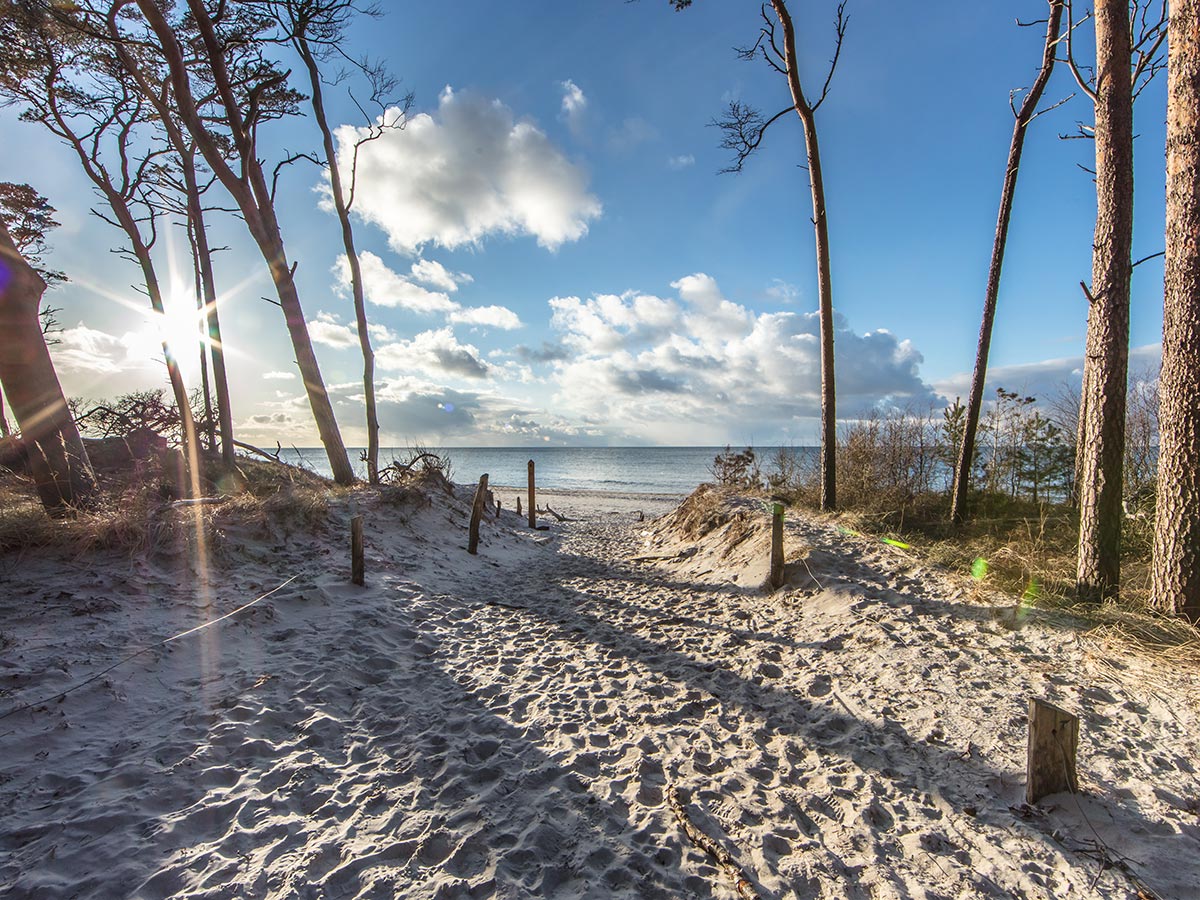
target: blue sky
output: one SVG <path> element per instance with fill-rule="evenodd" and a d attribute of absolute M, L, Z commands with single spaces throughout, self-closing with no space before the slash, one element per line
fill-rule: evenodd
<path fill-rule="evenodd" d="M 346 49 L 383 58 L 416 96 L 409 127 L 369 146 L 360 173 L 357 240 L 369 268 L 385 444 L 811 442 L 816 435 L 815 272 L 810 202 L 799 121 L 781 119 L 740 175 L 716 174 L 729 160 L 710 121 L 734 98 L 771 113 L 789 105 L 786 83 L 762 63 L 739 61 L 731 48 L 755 41 L 758 4 L 705 0 L 678 14 L 663 0 L 503 4 L 449 0 L 397 9 L 350 32 Z M 830 224 L 841 414 L 852 418 L 873 406 L 934 404 L 967 390 L 1011 124 L 1009 90 L 1030 84 L 1040 58 L 1043 27 L 1017 28 L 1012 17 L 1040 18 L 1045 2 L 899 4 L 888 0 L 851 0 L 849 32 L 829 98 L 818 114 Z M 1088 280 L 1095 209 L 1091 142 L 1058 139 L 1093 117 L 1085 97 L 1036 120 L 1026 144 L 993 344 L 994 383 L 1046 397 L 1079 368 L 1087 312 L 1078 281 Z M 86 211 L 93 198 L 64 147 L 8 111 L 0 113 L 0 180 L 32 182 L 61 212 L 51 262 L 74 279 L 50 298 L 67 329 L 56 352 L 68 393 L 95 397 L 166 383 L 140 296 L 128 288 L 137 272 L 108 252 L 120 236 Z M 279 311 L 259 298 L 272 292 L 262 264 L 239 221 L 216 221 L 224 325 L 232 358 L 235 422 L 247 440 L 316 443 Z M 337 272 L 340 243 L 335 218 L 321 208 L 320 171 L 296 166 L 281 178 L 283 233 L 347 442 L 362 443 L 361 361 L 345 330 L 353 315 Z M 1135 259 L 1162 250 L 1164 87 L 1160 81 L 1138 100 Z M 1135 270 L 1132 342 L 1136 366 L 1154 363 L 1161 329 L 1161 263 L 1154 259 Z M 832 51 L 834 3 L 795 4 L 807 90 L 814 92 Z M 264 136 L 267 158 L 320 146 L 310 119 L 272 125 Z M 169 227 L 158 251 L 166 269 L 174 248 L 182 297 L 188 284 L 182 229 Z M 348 128 L 364 124 L 343 90 L 330 94 L 333 121 Z M 1046 93 L 1047 105 L 1076 90 L 1061 66 Z"/>

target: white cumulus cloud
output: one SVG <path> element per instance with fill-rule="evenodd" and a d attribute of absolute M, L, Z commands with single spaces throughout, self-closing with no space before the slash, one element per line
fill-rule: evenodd
<path fill-rule="evenodd" d="M 317 314 L 315 319 L 307 321 L 310 338 L 313 342 L 340 349 L 359 346 L 359 340 L 357 332 L 353 326 L 341 323 L 336 317 L 329 313 L 322 311 Z"/>
<path fill-rule="evenodd" d="M 501 102 L 447 89 L 443 89 L 436 112 L 412 116 L 404 130 L 393 130 L 359 147 L 354 212 L 385 230 L 393 249 L 409 254 L 430 243 L 450 248 L 480 243 L 487 235 L 530 235 L 550 250 L 587 233 L 587 223 L 601 213 L 601 203 L 587 191 L 587 177 L 531 122 L 519 119 Z M 337 131 L 343 161 L 353 158 L 352 147 L 366 130 L 344 125 Z"/>
<path fill-rule="evenodd" d="M 473 282 L 473 278 L 469 275 L 464 273 L 452 273 L 436 260 L 419 259 L 411 265 L 412 276 L 415 280 L 447 292 L 453 292 L 457 290 L 460 284 Z"/>
<path fill-rule="evenodd" d="M 671 283 L 678 296 L 666 299 L 638 293 L 551 298 L 552 324 L 572 355 L 553 361 L 561 406 L 577 415 L 659 441 L 723 441 L 732 417 L 748 433 L 777 435 L 790 430 L 811 435 L 820 413 L 820 351 L 818 315 L 787 311 L 756 313 L 724 297 L 713 277 L 698 272 Z M 852 418 L 876 406 L 936 403 L 938 395 L 918 374 L 922 356 L 912 345 L 883 330 L 858 335 L 841 316 L 835 316 L 839 417 Z"/>
<path fill-rule="evenodd" d="M 504 330 L 512 330 L 522 327 L 522 323 L 516 313 L 506 307 L 494 305 L 479 307 L 466 307 L 450 313 L 449 318 L 452 323 L 480 326 L 488 326 Z"/>
<path fill-rule="evenodd" d="M 401 340 L 380 347 L 376 354 L 377 364 L 383 369 L 405 372 L 420 372 L 435 378 L 450 376 L 462 378 L 479 379 L 487 377 L 491 367 L 480 358 L 480 353 L 476 347 L 459 343 L 450 327 L 422 332 L 408 340 Z"/>
<path fill-rule="evenodd" d="M 378 255 L 365 250 L 358 255 L 366 299 L 373 304 L 386 307 L 401 308 L 420 313 L 432 313 L 447 312 L 457 308 L 458 304 L 450 299 L 445 292 L 430 290 L 391 270 Z M 347 258 L 344 254 L 338 257 L 334 267 L 334 272 L 343 291 L 347 291 L 351 283 L 350 266 Z"/>
<path fill-rule="evenodd" d="M 583 119 L 588 103 L 587 99 L 582 90 L 571 79 L 559 83 L 563 93 L 561 108 L 561 115 L 573 133 L 578 134 L 582 131 Z"/>

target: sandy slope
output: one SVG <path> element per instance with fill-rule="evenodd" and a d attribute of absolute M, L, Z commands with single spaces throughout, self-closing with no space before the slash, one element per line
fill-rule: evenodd
<path fill-rule="evenodd" d="M 210 603 L 187 550 L 119 558 L 0 560 L 0 714 L 73 685 L 129 652 L 225 612 L 296 574 L 293 584 L 239 616 L 139 657 L 63 699 L 0 720 L 0 892 L 11 897 L 734 897 L 734 881 L 684 835 L 664 799 L 675 784 L 691 821 L 725 847 L 760 897 L 1135 897 L 1139 882 L 1163 897 L 1200 897 L 1196 706 L 1165 695 L 1120 660 L 1099 660 L 1072 634 L 1028 618 L 1017 629 L 948 576 L 923 570 L 892 549 L 801 518 L 789 522 L 789 588 L 771 597 L 747 588 L 746 565 L 763 535 L 756 529 L 735 546 L 717 529 L 675 561 L 632 562 L 636 555 L 670 556 L 687 544 L 673 522 L 637 523 L 628 498 L 563 497 L 551 502 L 572 520 L 541 533 L 523 530 L 506 502 L 501 524 L 487 523 L 479 557 L 464 553 L 466 494 L 425 507 L 363 493 L 334 505 L 328 525 L 311 533 L 272 521 L 244 522 L 217 508 Z M 1026 702 L 1035 693 L 1082 713 L 1081 796 L 1051 797 L 1035 810 L 1022 805 Z M 368 519 L 368 587 L 347 584 L 346 523 L 356 504 Z"/>

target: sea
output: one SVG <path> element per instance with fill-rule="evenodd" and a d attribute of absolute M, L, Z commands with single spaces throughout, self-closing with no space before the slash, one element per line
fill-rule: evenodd
<path fill-rule="evenodd" d="M 685 495 L 704 482 L 713 480 L 710 466 L 724 447 L 478 447 L 426 448 L 450 458 L 451 480 L 461 483 L 474 483 L 485 472 L 493 485 L 522 486 L 526 483 L 528 460 L 534 460 L 537 485 L 543 489 L 600 491 L 627 493 Z M 284 448 L 280 455 L 284 461 L 307 468 L 326 477 L 333 477 L 324 450 L 318 448 Z M 394 459 L 407 460 L 410 450 L 401 448 L 380 448 L 380 465 L 385 465 Z M 777 448 L 754 448 L 764 472 L 770 470 Z M 350 458 L 360 476 L 365 478 L 365 464 L 360 459 L 364 448 L 349 448 Z M 817 447 L 789 447 L 804 463 L 816 457 Z"/>

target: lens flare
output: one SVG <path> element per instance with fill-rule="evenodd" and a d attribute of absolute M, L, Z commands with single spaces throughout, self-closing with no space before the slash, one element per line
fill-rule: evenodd
<path fill-rule="evenodd" d="M 971 575 L 974 579 L 982 581 L 987 577 L 989 570 L 989 566 L 985 558 L 977 557 L 971 567 Z"/>

